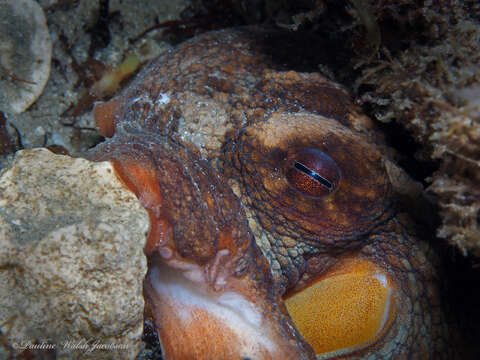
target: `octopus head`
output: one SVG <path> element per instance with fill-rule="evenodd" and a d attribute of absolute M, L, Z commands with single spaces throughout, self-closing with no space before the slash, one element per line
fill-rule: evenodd
<path fill-rule="evenodd" d="M 388 160 L 371 139 L 334 119 L 308 113 L 291 113 L 279 112 L 242 130 L 227 143 L 224 149 L 222 166 L 230 185 L 245 206 L 249 224 L 272 270 L 273 276 L 288 310 L 298 330 L 320 358 L 359 356 L 375 356 L 383 358 L 410 352 L 427 356 L 426 348 L 435 349 L 443 343 L 436 340 L 443 331 L 441 315 L 432 264 L 420 248 L 419 242 L 405 231 L 395 216 L 395 193 L 387 171 Z M 438 324 L 432 327 L 433 313 Z"/>
<path fill-rule="evenodd" d="M 335 120 L 323 116 L 303 113 L 274 113 L 270 118 L 242 129 L 225 143 L 217 172 L 194 152 L 166 137 L 122 129 L 113 138 L 98 146 L 91 157 L 98 160 L 110 159 L 114 163 L 117 174 L 138 197 L 149 213 L 151 226 L 145 251 L 149 261 L 149 272 L 145 280 L 146 316 L 153 318 L 166 359 L 284 359 L 288 358 L 305 359 L 360 356 L 381 358 L 412 353 L 426 356 L 446 343 L 438 340 L 443 324 L 432 268 L 416 241 L 405 232 L 394 216 L 392 186 L 386 171 L 384 157 L 366 137 Z"/>

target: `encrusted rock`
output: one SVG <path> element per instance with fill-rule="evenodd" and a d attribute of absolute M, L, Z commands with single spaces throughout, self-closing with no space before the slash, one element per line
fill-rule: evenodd
<path fill-rule="evenodd" d="M 40 358 L 44 358 L 53 351 L 59 359 L 81 358 L 110 359 L 132 359 L 142 348 L 143 309 L 142 282 L 147 269 L 143 249 L 148 226 L 148 215 L 134 195 L 121 184 L 114 174 L 111 164 L 107 162 L 97 163 L 54 154 L 44 149 L 19 151 L 10 167 L 0 172 L 0 295 L 0 328 L 5 346 L 0 352 L 11 355 L 27 350 Z M 95 348 L 95 344 L 106 349 Z"/>
<path fill-rule="evenodd" d="M 366 91 L 362 96 L 363 102 L 369 104 L 379 121 L 388 122 L 393 119 L 407 130 L 421 146 L 416 155 L 420 160 L 437 163 L 439 168 L 426 179 L 431 184 L 426 190 L 433 195 L 440 210 L 441 225 L 437 230 L 437 236 L 456 246 L 465 255 L 480 255 L 480 84 L 480 8 L 477 2 L 454 2 L 448 7 L 442 2 L 402 0 L 392 5 L 383 6 L 383 2 L 373 1 L 368 13 L 381 25 L 382 47 L 379 53 L 363 71 L 363 75 L 357 81 L 357 88 L 363 86 Z"/>

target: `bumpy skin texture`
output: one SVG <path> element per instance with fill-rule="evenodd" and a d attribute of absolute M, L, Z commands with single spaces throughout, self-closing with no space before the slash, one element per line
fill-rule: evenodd
<path fill-rule="evenodd" d="M 222 249 L 230 248 L 229 260 L 221 263 L 227 283 L 224 287 L 234 288 L 263 308 L 263 313 L 284 353 L 269 358 L 313 358 L 312 352 L 292 328 L 280 296 L 302 288 L 346 257 L 355 257 L 374 262 L 395 281 L 397 314 L 392 324 L 382 337 L 369 346 L 349 354 L 332 354 L 332 358 L 399 359 L 436 359 L 449 358 L 446 328 L 437 287 L 439 275 L 426 255 L 429 250 L 403 228 L 395 216 L 395 195 L 386 170 L 385 146 L 369 119 L 358 112 L 345 89 L 316 73 L 291 71 L 289 61 L 300 63 L 308 54 L 300 52 L 301 45 L 295 35 L 256 28 L 244 28 L 204 34 L 185 43 L 148 66 L 121 96 L 96 107 L 95 116 L 100 129 L 107 136 L 115 135 L 93 151 L 92 158 L 99 160 L 112 159 L 121 177 L 138 195 L 150 213 L 152 226 L 146 251 L 154 265 L 155 261 L 173 264 L 168 256 L 159 256 L 160 250 L 180 260 L 205 266 L 212 263 Z M 290 186 L 285 176 L 285 169 L 295 153 L 307 148 L 317 149 L 327 154 L 341 170 L 341 181 L 337 191 L 319 199 L 305 196 Z M 146 279 L 146 300 L 155 307 L 154 296 Z M 224 229 L 229 229 L 226 244 L 222 245 Z M 155 321 L 162 334 L 161 318 Z M 251 234 L 262 252 L 252 242 Z M 209 358 L 223 358 L 212 353 Z"/>
<path fill-rule="evenodd" d="M 168 359 L 233 359 L 253 356 L 260 359 L 276 359 L 291 358 L 310 359 L 312 355 L 308 345 L 304 343 L 285 311 L 278 292 L 275 288 L 267 261 L 261 254 L 246 223 L 245 215 L 237 199 L 223 179 L 218 176 L 206 161 L 192 155 L 185 148 L 167 138 L 129 128 L 127 124 L 113 139 L 98 146 L 91 155 L 95 160 L 111 160 L 120 179 L 137 195 L 149 214 L 151 225 L 145 250 L 149 258 L 149 273 L 145 281 L 144 290 L 148 316 L 153 316 Z M 259 309 L 253 316 L 261 318 L 261 325 L 268 342 L 275 344 L 271 352 L 261 344 L 253 347 L 254 351 L 245 353 L 244 349 L 235 347 L 243 341 L 251 342 L 215 321 L 209 321 L 203 313 L 196 314 L 200 320 L 190 331 L 177 325 L 182 320 L 168 315 L 173 310 L 168 306 L 159 313 L 162 303 L 171 300 L 176 306 L 176 299 L 161 299 L 157 296 L 153 279 L 157 270 L 165 273 L 173 278 L 176 273 L 182 274 L 192 286 L 204 294 L 239 293 L 242 305 Z M 216 345 L 211 348 L 203 345 L 206 332 L 210 341 Z M 191 349 L 192 344 L 196 345 L 199 349 Z"/>

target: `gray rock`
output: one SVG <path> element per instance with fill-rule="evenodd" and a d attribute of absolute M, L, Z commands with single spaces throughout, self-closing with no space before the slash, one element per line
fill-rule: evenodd
<path fill-rule="evenodd" d="M 45 16 L 41 7 L 35 0 L 7 0 L 0 2 L 0 110 L 8 112 L 21 113 L 34 103 L 42 93 L 50 76 L 50 71 L 52 51 L 52 43 L 47 25 Z"/>
<path fill-rule="evenodd" d="M 81 358 L 110 359 L 131 359 L 142 349 L 143 309 L 142 282 L 147 268 L 143 248 L 148 227 L 148 215 L 134 195 L 115 177 L 112 165 L 108 162 L 98 163 L 54 154 L 44 149 L 19 151 L 9 167 L 0 173 L 0 331 L 7 344 L 0 353 L 13 354 L 27 348 L 43 359 L 54 353 L 60 359 Z M 107 350 L 94 349 L 94 344 L 110 348 Z"/>

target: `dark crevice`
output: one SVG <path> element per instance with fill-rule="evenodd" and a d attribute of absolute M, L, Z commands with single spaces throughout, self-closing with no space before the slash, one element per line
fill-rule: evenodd
<path fill-rule="evenodd" d="M 386 137 L 387 144 L 396 150 L 400 156 L 396 161 L 413 179 L 422 183 L 425 187 L 430 184 L 425 180 L 432 175 L 440 167 L 440 160 L 434 161 L 427 161 L 418 159 L 416 156 L 423 148 L 421 144 L 417 143 L 411 133 L 401 125 L 394 121 L 387 123 L 377 123 L 380 130 L 382 130 Z"/>

